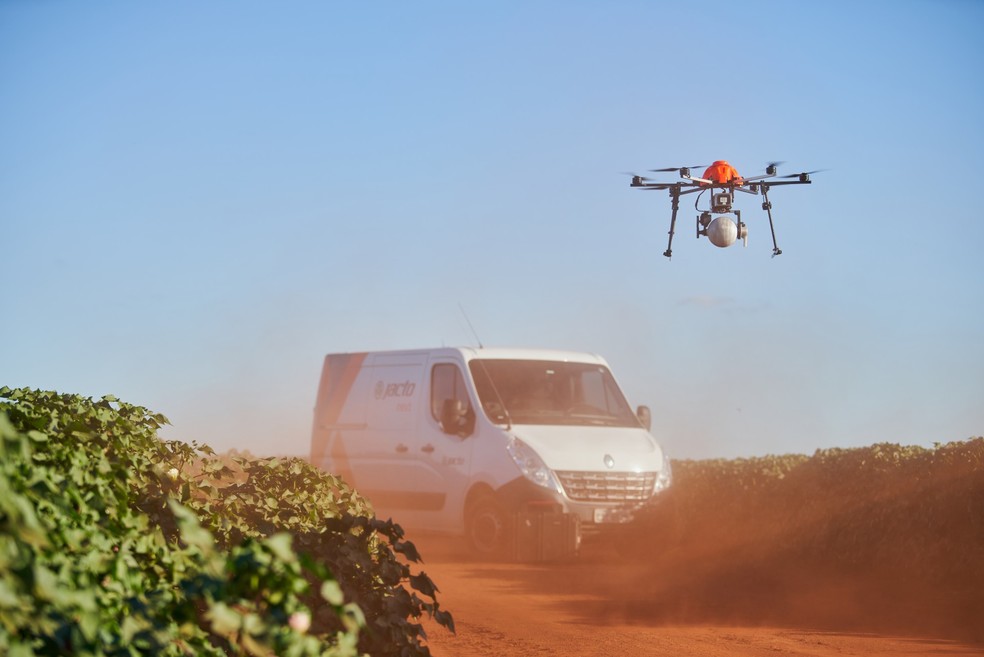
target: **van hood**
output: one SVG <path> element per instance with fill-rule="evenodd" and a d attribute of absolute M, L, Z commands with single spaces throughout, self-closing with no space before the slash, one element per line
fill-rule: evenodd
<path fill-rule="evenodd" d="M 550 469 L 557 471 L 659 472 L 663 464 L 663 452 L 658 444 L 644 428 L 586 426 L 513 425 L 511 433 L 532 448 Z M 606 456 L 611 457 L 612 467 L 606 465 Z"/>

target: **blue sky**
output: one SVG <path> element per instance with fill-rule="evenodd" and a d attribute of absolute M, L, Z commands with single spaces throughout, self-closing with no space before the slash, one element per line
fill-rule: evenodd
<path fill-rule="evenodd" d="M 4 279 L 0 347 L 0 384 L 120 397 L 164 413 L 173 421 L 165 436 L 260 453 L 307 453 L 315 390 L 324 353 L 475 343 L 459 307 L 464 307 L 485 345 L 551 347 L 597 352 L 607 357 L 631 402 L 652 406 L 657 434 L 677 457 L 745 456 L 893 442 L 929 445 L 984 434 L 984 274 L 977 204 L 984 182 L 976 167 L 984 150 L 984 4 L 969 1 L 839 3 L 472 2 L 466 3 L 79 2 L 0 1 L 0 269 Z M 683 202 L 672 262 L 664 258 L 670 201 L 664 194 L 631 190 L 624 172 L 728 159 L 745 176 L 761 172 L 768 160 L 785 160 L 780 173 L 824 169 L 811 184 L 771 192 L 781 256 L 773 259 L 767 219 L 752 196 L 737 199 L 750 231 L 748 247 L 721 250 L 693 237 L 693 200 Z"/>

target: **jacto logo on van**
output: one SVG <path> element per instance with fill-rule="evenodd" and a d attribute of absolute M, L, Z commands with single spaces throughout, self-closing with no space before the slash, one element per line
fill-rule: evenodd
<path fill-rule="evenodd" d="M 386 383 L 382 381 L 377 381 L 374 392 L 376 400 L 384 400 L 393 397 L 410 397 L 414 394 L 416 385 L 414 382 L 408 381 L 397 383 Z"/>

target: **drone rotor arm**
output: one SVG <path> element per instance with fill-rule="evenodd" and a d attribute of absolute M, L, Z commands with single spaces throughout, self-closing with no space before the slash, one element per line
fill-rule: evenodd
<path fill-rule="evenodd" d="M 694 184 L 695 185 L 687 185 L 686 191 L 681 191 L 680 193 L 681 195 L 690 194 L 698 192 L 702 192 L 711 189 L 707 186 Z"/>
<path fill-rule="evenodd" d="M 803 180 L 783 180 L 771 181 L 767 183 L 762 183 L 762 186 L 766 186 L 770 187 L 790 185 L 808 184 L 812 184 L 812 180 L 807 179 Z"/>

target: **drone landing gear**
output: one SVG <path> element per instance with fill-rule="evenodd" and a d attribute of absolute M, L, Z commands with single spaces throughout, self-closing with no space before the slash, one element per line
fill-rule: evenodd
<path fill-rule="evenodd" d="M 672 252 L 671 248 L 677 214 L 679 207 L 679 201 L 680 189 L 674 186 L 669 188 L 670 195 L 672 200 L 672 207 L 671 224 L 669 232 L 669 238 L 667 250 L 663 254 L 666 258 L 671 258 Z"/>
<path fill-rule="evenodd" d="M 779 255 L 783 252 L 778 248 L 776 240 L 775 233 L 771 211 L 772 205 L 767 196 L 768 188 L 767 184 L 763 183 L 761 186 L 761 191 L 763 198 L 762 208 L 767 212 L 770 224 L 770 228 L 774 245 L 773 254 L 772 258 Z"/>

